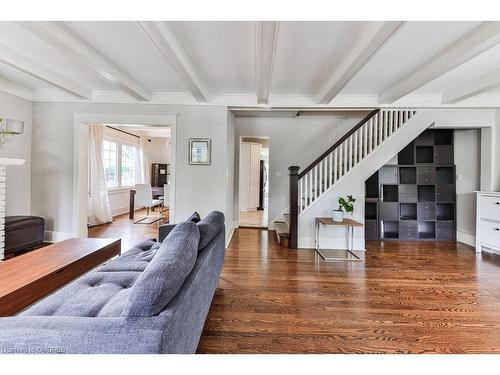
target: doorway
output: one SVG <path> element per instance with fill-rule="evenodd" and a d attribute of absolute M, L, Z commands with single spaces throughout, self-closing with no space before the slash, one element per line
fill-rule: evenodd
<path fill-rule="evenodd" d="M 269 184 L 269 137 L 240 137 L 239 194 L 239 227 L 268 228 Z"/>
<path fill-rule="evenodd" d="M 91 208 L 96 196 L 102 198 L 102 194 L 95 192 L 97 175 L 91 171 L 98 168 L 93 168 L 92 148 L 89 144 L 89 206 L 88 237 L 118 237 L 122 239 L 123 251 L 145 238 L 152 237 L 157 237 L 159 225 L 168 223 L 170 218 L 170 209 L 171 145 L 171 129 L 167 127 L 157 127 L 141 125 L 102 124 L 104 136 L 102 142 L 103 146 L 102 159 L 106 189 L 106 195 L 112 219 L 96 221 Z M 148 201 L 160 203 L 150 209 L 144 209 L 135 191 L 136 184 L 145 184 L 151 186 L 151 195 Z"/>
<path fill-rule="evenodd" d="M 170 176 L 169 180 L 170 184 L 168 201 L 169 203 L 169 217 L 173 222 L 175 219 L 175 155 L 176 115 L 132 115 L 110 114 L 85 114 L 74 114 L 75 134 L 75 153 L 74 157 L 75 161 L 73 191 L 74 200 L 73 205 L 74 216 L 72 237 L 87 237 L 89 233 L 87 228 L 89 196 L 89 132 L 90 124 L 106 124 L 130 132 L 134 132 L 138 130 L 133 128 L 140 127 L 145 130 L 145 127 L 170 131 Z M 122 243 L 122 248 L 126 250 L 126 244 Z M 128 216 L 128 211 L 124 215 Z M 143 227 L 150 227 L 146 225 Z"/>

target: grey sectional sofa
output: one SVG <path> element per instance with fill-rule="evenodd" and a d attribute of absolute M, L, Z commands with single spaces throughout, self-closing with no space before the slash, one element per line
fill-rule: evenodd
<path fill-rule="evenodd" d="M 195 353 L 220 273 L 224 258 L 225 239 L 224 216 L 219 212 L 213 212 L 196 224 L 191 221 L 169 226 L 169 234 L 162 243 L 151 239 L 143 241 L 121 256 L 78 279 L 14 317 L 0 318 L 0 353 Z"/>

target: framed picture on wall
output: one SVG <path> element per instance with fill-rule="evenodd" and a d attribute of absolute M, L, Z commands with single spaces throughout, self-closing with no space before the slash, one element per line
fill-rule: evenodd
<path fill-rule="evenodd" d="M 211 165 L 211 139 L 205 138 L 189 138 L 189 165 Z"/>

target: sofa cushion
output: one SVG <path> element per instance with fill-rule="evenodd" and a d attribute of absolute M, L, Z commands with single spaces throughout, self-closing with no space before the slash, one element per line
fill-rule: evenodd
<path fill-rule="evenodd" d="M 217 211 L 213 211 L 203 218 L 197 225 L 200 232 L 200 238 L 199 249 L 206 247 L 220 231 L 224 230 L 224 214 Z"/>
<path fill-rule="evenodd" d="M 133 286 L 141 272 L 91 272 L 68 285 L 24 311 L 21 315 L 26 316 L 64 316 L 87 317 L 120 317 L 124 309 Z"/>
<path fill-rule="evenodd" d="M 141 272 L 144 271 L 149 263 L 153 258 L 161 244 L 153 239 L 148 239 L 142 241 L 134 246 L 128 251 L 124 253 L 120 256 L 97 269 L 98 272 L 137 271 Z"/>
<path fill-rule="evenodd" d="M 151 316 L 159 314 L 180 289 L 184 281 L 194 267 L 197 257 L 200 234 L 196 224 L 192 222 L 184 222 L 176 225 L 162 244 L 149 264 L 139 277 L 134 285 L 128 298 L 127 303 L 123 312 L 123 316 Z"/>

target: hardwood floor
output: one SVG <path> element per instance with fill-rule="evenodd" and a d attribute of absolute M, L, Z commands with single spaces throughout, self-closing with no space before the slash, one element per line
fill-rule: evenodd
<path fill-rule="evenodd" d="M 246 227 L 250 227 L 267 228 L 268 226 L 268 219 L 267 208 L 263 209 L 265 210 L 260 210 L 244 212 L 240 212 L 240 221 L 239 219 L 240 226 Z"/>
<path fill-rule="evenodd" d="M 158 226 L 167 222 L 168 222 L 169 216 L 168 210 L 165 210 L 163 214 L 163 219 L 152 224 L 135 224 L 133 223 L 146 215 L 146 209 L 135 211 L 135 219 L 130 221 L 128 213 L 123 214 L 115 217 L 112 223 L 100 225 L 89 228 L 88 233 L 88 237 L 93 238 L 101 238 L 105 237 L 110 238 L 121 238 L 122 253 L 128 250 L 135 244 L 147 238 L 158 238 Z M 153 212 L 149 215 L 154 216 L 158 214 L 158 212 Z"/>
<path fill-rule="evenodd" d="M 500 352 L 500 256 L 477 255 L 471 247 L 450 242 L 371 242 L 367 244 L 366 259 L 362 262 L 340 263 L 324 263 L 310 250 L 295 251 L 277 246 L 273 232 L 253 229 L 239 229 L 235 233 L 227 253 L 218 289 L 215 294 L 198 349 L 198 353 L 487 353 Z"/>

